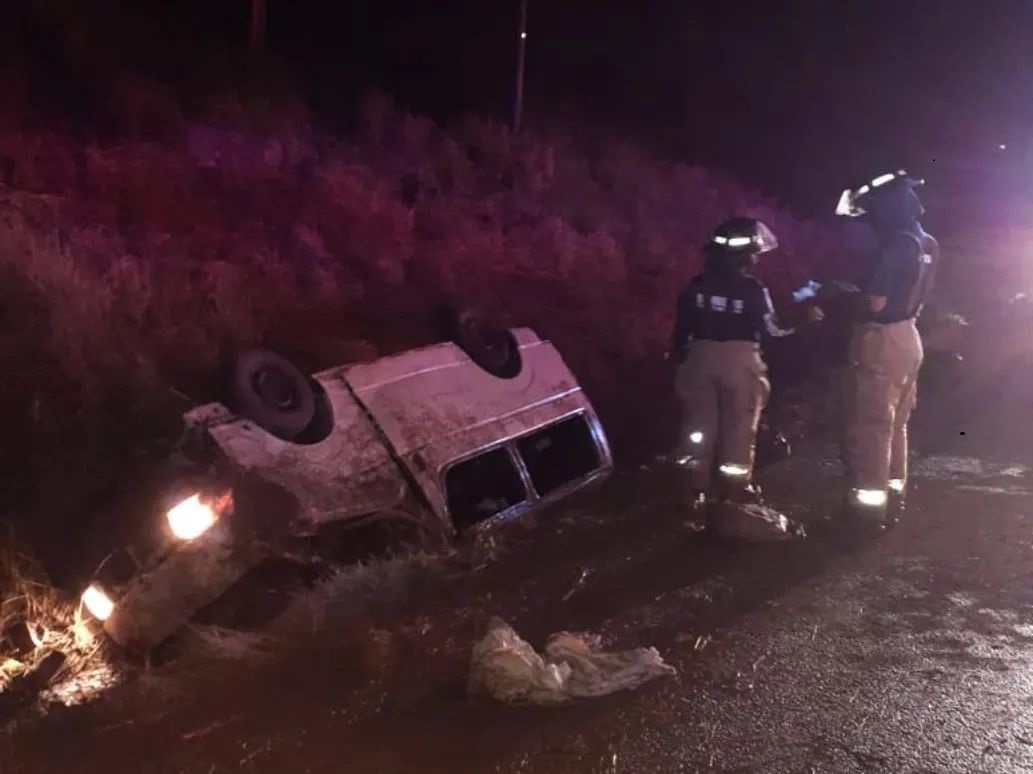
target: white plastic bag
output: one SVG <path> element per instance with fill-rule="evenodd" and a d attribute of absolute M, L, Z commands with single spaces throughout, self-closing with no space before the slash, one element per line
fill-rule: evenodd
<path fill-rule="evenodd" d="M 562 632 L 549 637 L 544 659 L 503 620 L 496 618 L 491 621 L 487 635 L 473 648 L 469 686 L 470 692 L 510 703 L 554 704 L 577 698 L 600 696 L 621 690 L 632 689 L 657 677 L 676 674 L 675 670 L 665 663 L 654 648 L 643 648 L 615 653 L 602 652 L 600 638 L 595 635 L 578 635 Z"/>

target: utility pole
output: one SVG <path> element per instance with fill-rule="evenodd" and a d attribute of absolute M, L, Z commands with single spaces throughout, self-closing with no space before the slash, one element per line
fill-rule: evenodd
<path fill-rule="evenodd" d="M 265 47 L 266 31 L 266 0 L 251 0 L 250 35 L 251 46 L 256 49 L 261 49 Z"/>
<path fill-rule="evenodd" d="M 528 0 L 520 0 L 520 18 L 518 38 L 517 68 L 515 90 L 515 101 L 513 117 L 513 134 L 518 134 L 521 129 L 523 110 L 524 84 L 524 78 L 526 51 L 527 29 L 527 12 Z"/>

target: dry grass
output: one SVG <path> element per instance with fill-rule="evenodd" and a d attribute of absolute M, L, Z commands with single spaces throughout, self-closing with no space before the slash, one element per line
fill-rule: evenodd
<path fill-rule="evenodd" d="M 458 557 L 455 552 L 432 553 L 417 551 L 409 553 L 403 553 L 345 566 L 310 589 L 298 594 L 272 627 L 273 636 L 285 643 L 297 638 L 299 634 L 325 633 L 329 625 L 347 627 L 364 618 L 371 605 L 398 603 L 414 584 L 443 579 L 452 568 L 451 563 Z"/>
<path fill-rule="evenodd" d="M 182 644 L 185 652 L 194 663 L 245 662 L 258 662 L 270 656 L 273 651 L 274 641 L 271 637 L 257 632 L 245 632 L 212 625 L 191 624 L 185 632 L 186 636 Z"/>
<path fill-rule="evenodd" d="M 61 479 L 67 485 L 44 490 L 44 509 L 68 519 L 92 493 L 123 471 L 132 452 L 174 430 L 183 403 L 176 391 L 202 401 L 218 395 L 217 366 L 222 352 L 258 342 L 279 349 L 308 369 L 347 360 L 359 348 L 386 351 L 433 341 L 432 311 L 448 296 L 496 310 L 515 322 L 530 324 L 557 342 L 597 403 L 619 455 L 630 461 L 669 443 L 670 378 L 664 360 L 677 288 L 699 268 L 698 247 L 715 223 L 735 212 L 759 215 L 773 224 L 785 247 L 761 269 L 776 291 L 786 291 L 831 264 L 837 251 L 819 227 L 798 221 L 774 202 L 707 170 L 652 158 L 630 146 L 584 148 L 574 136 L 512 137 L 500 126 L 472 119 L 447 131 L 382 99 L 369 102 L 358 134 L 344 140 L 321 136 L 302 120 L 260 131 L 236 118 L 189 122 L 172 142 L 85 145 L 61 134 L 0 129 L 0 153 L 15 163 L 14 186 L 0 190 L 0 294 L 8 320 L 0 334 L 0 350 L 24 364 L 0 391 L 17 424 L 6 435 L 19 441 L 0 452 L 24 502 L 39 495 L 38 481 Z M 634 406 L 657 406 L 645 420 Z"/>
<path fill-rule="evenodd" d="M 94 632 L 92 624 L 85 618 L 81 605 L 65 598 L 52 588 L 37 564 L 16 550 L 10 540 L 0 546 L 0 631 L 10 631 L 16 626 L 24 624 L 31 639 L 31 649 L 20 653 L 7 638 L 0 640 L 0 694 L 15 684 L 20 676 L 29 674 L 50 654 L 60 652 L 66 657 L 58 678 L 67 684 L 85 676 L 111 672 L 105 653 L 105 641 Z"/>
<path fill-rule="evenodd" d="M 699 268 L 698 247 L 716 222 L 736 212 L 757 215 L 772 223 L 785 247 L 762 271 L 777 292 L 832 266 L 836 251 L 821 227 L 799 221 L 778 204 L 706 169 L 654 159 L 629 145 L 591 147 L 572 136 L 514 136 L 487 121 L 469 120 L 446 130 L 378 98 L 367 104 L 355 135 L 343 139 L 321 134 L 303 114 L 257 124 L 240 111 L 220 110 L 186 122 L 163 141 L 89 142 L 13 120 L 0 125 L 0 155 L 14 163 L 10 186 L 0 188 L 0 350 L 13 367 L 0 386 L 6 429 L 0 445 L 0 501 L 17 504 L 22 538 L 37 546 L 52 573 L 79 563 L 89 570 L 113 547 L 102 542 L 115 532 L 97 519 L 102 506 L 158 458 L 177 432 L 185 396 L 200 402 L 220 397 L 219 364 L 224 353 L 259 343 L 279 350 L 309 371 L 350 360 L 357 351 L 392 351 L 434 341 L 433 313 L 444 298 L 459 298 L 535 328 L 556 343 L 593 398 L 620 459 L 632 462 L 670 446 L 676 408 L 665 358 L 677 288 Z"/>
<path fill-rule="evenodd" d="M 269 72 L 255 73 L 256 96 L 243 98 L 228 71 L 205 60 L 186 64 L 206 92 L 184 100 L 185 84 L 158 84 L 129 73 L 114 47 L 85 35 L 76 3 L 50 2 L 53 48 L 42 52 L 58 104 L 74 96 L 89 104 L 67 132 L 23 86 L 34 65 L 16 45 L 9 77 L 0 80 L 0 359 L 9 364 L 0 387 L 5 429 L 0 445 L 0 498 L 22 541 L 32 544 L 53 577 L 74 590 L 110 549 L 117 527 L 104 519 L 103 506 L 160 456 L 178 430 L 184 397 L 200 402 L 219 397 L 218 367 L 224 353 L 256 343 L 276 348 L 310 371 L 352 359 L 357 351 L 392 351 L 434 340 L 433 312 L 446 296 L 491 309 L 554 340 L 592 397 L 621 459 L 634 461 L 671 444 L 671 376 L 664 361 L 676 291 L 699 267 L 698 247 L 716 222 L 733 214 L 753 214 L 771 222 L 785 247 L 762 271 L 777 293 L 833 266 L 836 248 L 821 226 L 800 221 L 779 204 L 714 171 L 650 157 L 630 144 L 587 142 L 575 132 L 514 136 L 499 124 L 473 118 L 446 129 L 378 97 L 367 102 L 351 137 L 332 137 L 290 96 L 274 89 Z M 0 624 L 22 619 L 37 627 L 42 646 L 15 660 L 0 653 L 0 690 L 54 649 L 68 654 L 67 673 L 88 673 L 104 654 L 74 605 L 53 591 L 37 566 L 7 543 L 0 545 Z M 351 592 L 402 588 L 421 560 L 404 559 L 347 571 L 335 583 Z M 264 643 L 209 629 L 199 641 L 215 651 L 245 656 L 262 650 Z M 127 10 L 111 3 L 110 15 L 95 14 L 93 29 L 124 43 L 114 24 Z M 175 53 L 162 32 L 145 48 Z"/>

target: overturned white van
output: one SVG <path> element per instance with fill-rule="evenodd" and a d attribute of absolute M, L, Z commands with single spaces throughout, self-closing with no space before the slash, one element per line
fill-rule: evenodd
<path fill-rule="evenodd" d="M 593 407 L 556 349 L 528 328 L 500 332 L 480 348 L 444 343 L 367 362 L 336 367 L 306 378 L 283 359 L 262 351 L 247 353 L 236 361 L 234 409 L 215 402 L 185 414 L 184 448 L 197 475 L 184 475 L 172 498 L 157 510 L 165 514 L 146 551 L 137 552 L 132 576 L 116 583 L 98 576 L 82 599 L 115 642 L 136 649 L 152 649 L 264 559 L 294 541 L 330 528 L 356 527 L 380 520 L 400 521 L 445 537 L 512 518 L 562 498 L 609 475 L 613 464 L 609 446 Z"/>

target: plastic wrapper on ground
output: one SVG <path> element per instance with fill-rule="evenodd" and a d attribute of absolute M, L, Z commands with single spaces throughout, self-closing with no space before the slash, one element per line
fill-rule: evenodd
<path fill-rule="evenodd" d="M 634 689 L 655 678 L 677 674 L 676 670 L 665 663 L 655 648 L 642 648 L 610 653 L 602 651 L 600 638 L 596 635 L 563 632 L 551 635 L 542 657 L 505 622 L 497 618 L 492 620 L 486 635 L 473 649 L 469 687 L 471 693 L 510 703 L 555 704 L 575 699 L 601 696 L 623 690 Z"/>
<path fill-rule="evenodd" d="M 717 537 L 726 540 L 753 543 L 773 542 L 803 538 L 805 534 L 802 527 L 769 506 L 757 503 L 722 502 L 712 506 L 715 510 L 712 519 L 713 529 Z"/>

